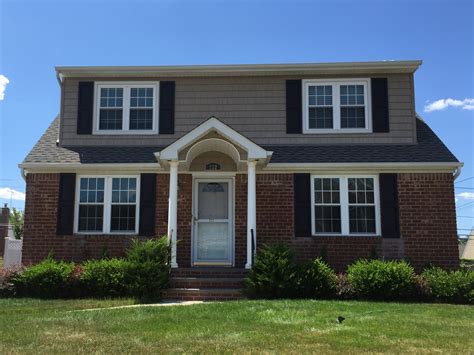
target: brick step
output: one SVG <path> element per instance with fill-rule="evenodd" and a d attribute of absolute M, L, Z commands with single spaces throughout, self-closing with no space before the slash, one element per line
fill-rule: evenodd
<path fill-rule="evenodd" d="M 244 278 L 232 277 L 207 277 L 209 278 L 201 277 L 172 277 L 170 281 L 170 288 L 185 288 L 208 289 L 239 289 L 243 287 L 244 282 Z"/>
<path fill-rule="evenodd" d="M 244 297 L 241 289 L 224 289 L 190 288 L 170 288 L 163 291 L 162 296 L 163 301 L 219 301 L 236 300 L 241 299 Z"/>
<path fill-rule="evenodd" d="M 241 268 L 210 267 L 197 267 L 193 268 L 184 268 L 172 269 L 171 274 L 172 277 L 190 277 L 215 278 L 243 278 L 248 274 L 248 270 Z"/>

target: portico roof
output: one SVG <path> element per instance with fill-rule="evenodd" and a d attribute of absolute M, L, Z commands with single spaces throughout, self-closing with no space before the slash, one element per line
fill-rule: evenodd
<path fill-rule="evenodd" d="M 180 161 L 179 153 L 195 144 L 197 145 L 189 150 L 185 160 L 193 155 L 216 147 L 221 151 L 228 153 L 229 156 L 235 160 L 241 160 L 254 161 L 266 165 L 274 152 L 268 151 L 225 124 L 215 117 L 211 117 L 159 152 L 154 153 L 159 164 L 166 164 L 171 161 Z M 215 133 L 224 139 L 216 138 L 201 140 L 211 133 Z M 246 158 L 244 159 L 238 154 L 237 147 L 246 152 Z"/>

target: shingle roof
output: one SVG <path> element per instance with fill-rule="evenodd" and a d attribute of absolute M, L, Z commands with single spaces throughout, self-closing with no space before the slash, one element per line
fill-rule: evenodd
<path fill-rule="evenodd" d="M 355 144 L 333 145 L 268 145 L 262 147 L 273 152 L 271 163 L 347 163 L 368 162 L 372 163 L 383 162 L 459 162 L 455 157 L 424 121 L 417 119 L 417 133 L 418 143 L 401 145 L 388 144 L 366 145 Z M 121 163 L 152 163 L 157 162 L 154 153 L 162 150 L 164 146 L 108 146 L 94 147 L 88 146 L 62 147 L 55 145 L 59 135 L 59 118 L 57 117 L 52 123 L 22 163 L 71 163 L 94 164 Z"/>

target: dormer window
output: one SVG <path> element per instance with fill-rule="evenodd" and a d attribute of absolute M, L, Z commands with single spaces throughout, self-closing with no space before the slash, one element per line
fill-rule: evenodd
<path fill-rule="evenodd" d="M 148 82 L 134 83 L 103 82 L 101 83 L 96 83 L 96 107 L 94 121 L 94 134 L 149 134 L 158 132 L 158 83 L 154 82 L 152 83 Z"/>
<path fill-rule="evenodd" d="M 316 80 L 303 80 L 303 98 L 304 108 L 303 119 L 304 133 L 356 133 L 371 132 L 370 105 L 370 79 L 320 79 Z"/>

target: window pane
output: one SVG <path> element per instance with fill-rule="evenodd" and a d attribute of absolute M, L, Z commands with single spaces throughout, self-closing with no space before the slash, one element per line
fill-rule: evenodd
<path fill-rule="evenodd" d="M 112 178 L 112 203 L 136 203 L 136 178 Z"/>
<path fill-rule="evenodd" d="M 341 227 L 340 206 L 315 206 L 315 233 L 341 233 Z"/>
<path fill-rule="evenodd" d="M 375 233 L 376 228 L 375 219 L 375 206 L 350 206 L 349 209 L 350 229 L 350 233 Z"/>
<path fill-rule="evenodd" d="M 153 109 L 130 109 L 130 125 L 129 130 L 149 130 L 153 129 Z"/>
<path fill-rule="evenodd" d="M 79 216 L 78 231 L 86 231 L 90 232 L 91 231 L 102 232 L 103 226 L 103 205 L 80 205 L 79 210 Z"/>
<path fill-rule="evenodd" d="M 325 107 L 323 108 L 309 108 L 309 128 L 325 129 L 329 129 L 333 128 L 333 107 Z"/>
<path fill-rule="evenodd" d="M 341 233 L 341 228 L 340 197 L 339 184 L 339 178 L 314 178 L 315 208 L 315 233 Z"/>
<path fill-rule="evenodd" d="M 153 107 L 153 88 L 133 88 L 131 89 L 130 106 L 133 107 Z"/>
<path fill-rule="evenodd" d="M 123 109 L 101 109 L 99 116 L 99 130 L 122 130 L 122 121 Z"/>
<path fill-rule="evenodd" d="M 318 106 L 332 106 L 332 86 L 330 85 L 325 86 L 321 85 L 316 86 L 309 86 L 308 95 L 308 101 L 309 105 Z"/>
<path fill-rule="evenodd" d="M 100 106 L 101 108 L 106 107 L 104 108 L 113 107 L 122 107 L 123 101 L 123 88 L 101 88 L 100 93 Z"/>
<path fill-rule="evenodd" d="M 136 205 L 112 205 L 111 216 L 111 231 L 135 231 L 136 211 Z"/>
<path fill-rule="evenodd" d="M 96 202 L 102 203 L 104 194 L 104 178 L 81 178 L 80 185 L 80 203 L 98 203 Z"/>
<path fill-rule="evenodd" d="M 365 107 L 341 107 L 341 128 L 365 128 Z"/>
<path fill-rule="evenodd" d="M 349 208 L 349 223 L 350 233 L 375 233 L 376 231 L 375 204 L 374 206 L 374 178 L 348 178 Z"/>

